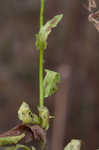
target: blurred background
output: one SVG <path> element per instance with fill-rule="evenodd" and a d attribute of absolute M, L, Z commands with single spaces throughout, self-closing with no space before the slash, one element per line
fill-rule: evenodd
<path fill-rule="evenodd" d="M 99 148 L 99 50 L 99 34 L 91 23 L 88 22 L 88 12 L 83 6 L 85 0 L 62 0 L 64 1 L 56 0 L 45 0 L 46 5 L 45 12 L 45 22 L 54 16 L 58 14 L 63 13 L 65 17 L 63 19 L 56 29 L 54 29 L 48 40 L 48 48 L 45 52 L 45 60 L 44 64 L 45 68 L 60 72 L 62 80 L 59 91 L 56 95 L 52 96 L 45 101 L 46 105 L 50 110 L 52 115 L 55 114 L 55 120 L 51 122 L 51 126 L 48 132 L 48 139 L 47 150 L 63 150 L 64 145 L 65 145 L 72 139 L 82 139 L 86 145 L 85 150 L 91 150 Z M 35 35 L 39 30 L 39 22 L 40 4 L 40 0 L 1 0 L 0 3 L 0 133 L 6 131 L 14 126 L 19 123 L 17 116 L 17 111 L 22 102 L 25 101 L 29 103 L 34 112 L 36 111 L 36 107 L 39 103 L 39 80 L 38 76 L 39 66 L 39 51 L 36 51 L 35 44 Z"/>

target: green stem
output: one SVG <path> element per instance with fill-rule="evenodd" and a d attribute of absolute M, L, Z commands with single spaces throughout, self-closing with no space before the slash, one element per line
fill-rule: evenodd
<path fill-rule="evenodd" d="M 44 49 L 42 49 L 42 44 L 41 42 L 40 55 L 40 67 L 39 74 L 40 88 L 40 107 L 43 107 L 44 103 L 44 99 L 43 88 L 43 63 L 44 57 L 43 59 L 44 55 Z M 41 4 L 40 17 L 40 29 L 43 25 L 44 19 L 44 0 L 41 0 Z"/>
<path fill-rule="evenodd" d="M 40 17 L 40 29 L 43 25 L 44 19 L 44 6 L 45 0 L 41 0 L 41 4 Z"/>
<path fill-rule="evenodd" d="M 41 49 L 40 52 L 40 78 L 39 76 L 40 80 L 40 107 L 43 107 L 44 103 L 44 99 L 43 88 L 43 52 L 45 51 Z"/>

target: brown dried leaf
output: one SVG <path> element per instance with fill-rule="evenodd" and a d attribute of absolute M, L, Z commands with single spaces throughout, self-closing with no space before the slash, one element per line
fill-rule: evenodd
<path fill-rule="evenodd" d="M 99 11 L 97 10 L 96 1 L 94 0 L 88 0 L 88 5 L 87 9 L 90 13 L 88 17 L 88 20 L 93 24 L 97 31 L 99 31 Z M 85 5 L 84 6 L 86 9 Z"/>
<path fill-rule="evenodd" d="M 46 134 L 45 130 L 44 130 L 38 125 L 30 125 L 20 124 L 22 125 L 18 125 L 13 128 L 10 130 L 9 130 L 6 132 L 2 134 L 0 134 L 0 137 L 5 137 L 6 138 L 7 137 L 18 136 L 22 134 L 23 133 L 25 133 L 25 137 L 19 142 L 23 144 L 26 143 L 24 144 L 31 142 L 32 140 L 34 144 L 34 140 L 41 142 L 42 141 L 45 146 L 46 144 Z"/>
<path fill-rule="evenodd" d="M 94 25 L 98 32 L 99 30 L 99 11 L 98 11 L 94 13 L 92 13 L 88 16 L 88 20 Z"/>
<path fill-rule="evenodd" d="M 89 6 L 88 4 L 88 9 L 91 13 L 92 9 L 93 9 L 97 7 L 96 4 L 95 0 L 88 0 Z"/>

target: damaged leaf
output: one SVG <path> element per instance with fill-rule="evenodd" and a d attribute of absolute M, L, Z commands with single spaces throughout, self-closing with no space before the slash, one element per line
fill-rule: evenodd
<path fill-rule="evenodd" d="M 18 117 L 22 122 L 26 124 L 34 122 L 33 121 L 33 114 L 30 109 L 29 105 L 25 102 L 23 102 L 18 111 Z"/>
<path fill-rule="evenodd" d="M 55 28 L 62 18 L 64 16 L 61 14 L 59 15 L 58 15 L 54 17 L 50 20 L 44 25 L 42 26 L 39 32 L 36 36 L 36 48 L 40 50 L 40 48 L 45 49 L 46 49 L 47 45 L 47 41 L 48 37 L 52 30 L 52 28 Z"/>
<path fill-rule="evenodd" d="M 39 115 L 41 120 L 41 124 L 40 124 L 43 129 L 48 130 L 49 126 L 49 111 L 47 107 L 43 106 L 44 107 L 38 107 Z"/>
<path fill-rule="evenodd" d="M 91 13 L 88 18 L 90 22 L 94 25 L 97 31 L 99 31 L 99 11 L 98 11 L 94 13 Z"/>
<path fill-rule="evenodd" d="M 96 1 L 94 0 L 88 0 L 88 8 L 87 8 L 90 13 L 88 17 L 88 20 L 93 24 L 97 31 L 99 31 L 99 10 L 97 10 Z"/>
<path fill-rule="evenodd" d="M 60 74 L 56 72 L 48 70 L 44 70 L 46 71 L 46 75 L 43 82 L 44 90 L 44 97 L 47 98 L 49 96 L 53 95 L 58 89 L 57 83 L 58 85 L 60 82 Z"/>
<path fill-rule="evenodd" d="M 88 0 L 89 5 L 88 3 L 88 9 L 90 12 L 94 9 L 96 8 L 96 4 L 95 0 Z"/>
<path fill-rule="evenodd" d="M 12 144 L 16 144 L 25 137 L 25 134 L 24 133 L 18 136 L 10 136 L 0 137 L 0 146 L 11 145 Z"/>
<path fill-rule="evenodd" d="M 81 144 L 82 144 L 81 140 L 78 140 L 75 139 L 71 140 L 71 142 L 69 144 L 68 143 L 64 149 L 65 150 L 80 150 L 81 148 Z"/>
<path fill-rule="evenodd" d="M 18 118 L 23 122 L 21 123 L 28 124 L 40 124 L 40 122 L 39 118 L 35 113 L 34 115 L 30 109 L 29 105 L 25 102 L 23 102 L 18 111 Z"/>
<path fill-rule="evenodd" d="M 10 145 L 14 146 L 13 145 L 18 143 L 25 144 L 31 142 L 33 142 L 33 144 L 35 140 L 39 142 L 42 141 L 42 142 L 45 146 L 46 142 L 46 132 L 38 125 L 29 125 L 21 124 L 23 125 L 18 125 L 10 130 L 2 134 L 0 134 L 0 146 L 5 146 Z"/>

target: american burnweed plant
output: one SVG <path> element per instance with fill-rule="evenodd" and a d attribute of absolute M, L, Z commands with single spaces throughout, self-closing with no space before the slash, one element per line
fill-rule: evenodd
<path fill-rule="evenodd" d="M 60 74 L 56 72 L 46 69 L 45 70 L 46 74 L 44 78 L 43 76 L 43 72 L 44 72 L 43 66 L 44 62 L 44 52 L 47 47 L 47 41 L 48 37 L 52 30 L 52 29 L 56 27 L 61 20 L 63 16 L 62 14 L 57 15 L 50 20 L 45 24 L 44 23 L 44 9 L 45 1 L 43 0 L 41 0 L 40 20 L 40 29 L 39 31 L 36 35 L 36 49 L 39 50 L 40 54 L 39 76 L 40 93 L 39 106 L 38 104 L 37 109 L 38 113 L 36 114 L 32 112 L 29 106 L 26 102 L 22 102 L 22 103 L 18 111 L 18 115 L 19 121 L 20 119 L 22 123 L 19 125 L 17 125 L 12 129 L 0 135 L 0 146 L 4 146 L 5 150 L 17 150 L 21 148 L 22 149 L 28 150 L 32 149 L 32 150 L 36 149 L 34 146 L 34 141 L 38 141 L 38 143 L 40 146 L 42 150 L 45 149 L 47 139 L 46 138 L 47 130 L 48 130 L 50 125 L 49 120 L 52 118 L 54 118 L 54 116 L 50 116 L 50 112 L 48 108 L 46 107 L 44 103 L 44 99 L 52 95 L 56 92 L 58 88 L 58 84 L 60 83 Z M 27 146 L 28 143 L 32 141 L 32 143 L 33 143 L 31 147 Z"/>
<path fill-rule="evenodd" d="M 45 24 L 44 23 L 44 11 L 45 1 L 43 0 L 41 0 L 40 20 L 40 29 L 38 33 L 37 35 L 36 33 L 36 47 L 38 51 L 39 49 L 40 55 L 39 75 L 40 95 L 39 104 L 37 107 L 37 112 L 39 113 L 35 114 L 36 113 L 32 112 L 29 106 L 26 102 L 22 102 L 22 103 L 18 111 L 18 117 L 19 119 L 22 123 L 16 126 L 10 130 L 2 134 L 0 134 L 0 146 L 4 147 L 5 150 L 16 150 L 20 149 L 29 150 L 36 150 L 36 148 L 34 145 L 35 141 L 37 141 L 40 146 L 41 150 L 45 150 L 46 148 L 47 137 L 46 139 L 47 130 L 48 130 L 50 126 L 50 122 L 49 122 L 51 118 L 54 118 L 54 116 L 50 116 L 50 112 L 48 108 L 45 106 L 44 101 L 46 98 L 54 94 L 58 89 L 58 85 L 60 82 L 60 74 L 54 71 L 53 71 L 46 69 L 45 70 L 43 69 L 44 59 L 44 51 L 46 50 L 47 46 L 47 41 L 48 37 L 52 30 L 52 29 L 56 27 L 61 20 L 63 16 L 63 14 L 61 14 L 57 15 L 50 20 Z M 81 140 L 76 139 L 72 139 L 69 144 L 65 146 L 64 150 L 80 150 L 82 145 L 82 144 Z M 98 28 L 99 22 L 97 22 L 96 17 L 94 20 L 94 15 L 96 15 L 91 12 L 91 9 L 96 7 L 96 5 L 95 0 L 88 0 L 89 2 L 88 10 L 92 13 L 89 16 L 90 21 L 94 23 L 94 25 L 98 31 Z M 43 74 L 44 70 L 46 73 L 45 77 L 42 76 L 44 76 Z M 27 144 L 31 142 L 32 143 L 32 147 L 30 144 Z"/>

